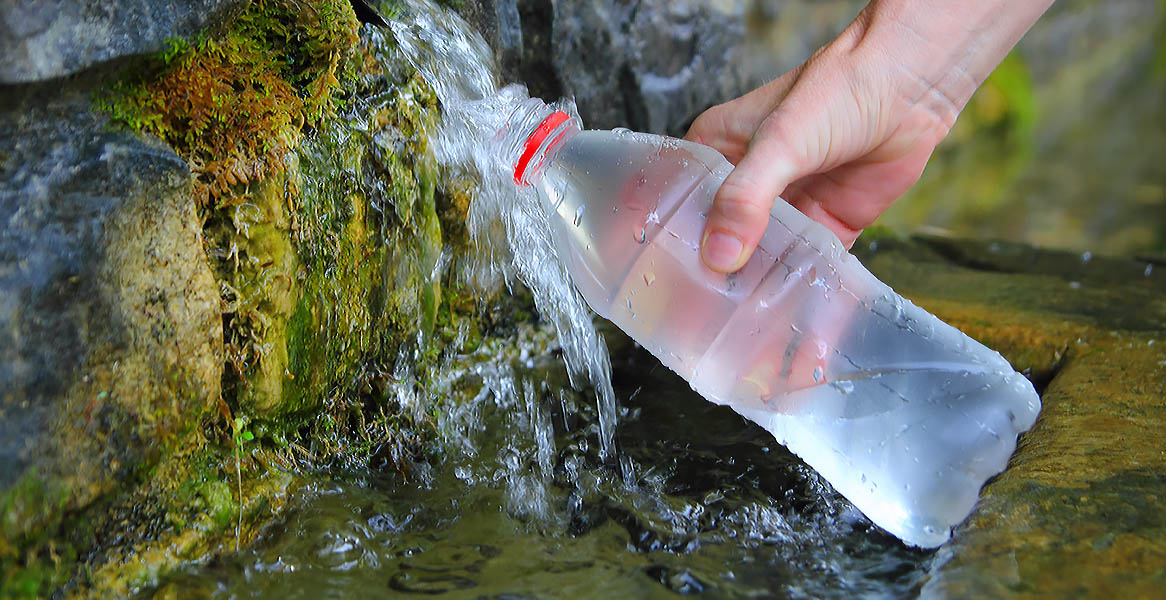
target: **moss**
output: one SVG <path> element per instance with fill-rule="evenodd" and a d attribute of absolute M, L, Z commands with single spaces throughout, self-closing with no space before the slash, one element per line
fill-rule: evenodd
<path fill-rule="evenodd" d="M 224 343 L 228 367 L 224 380 L 227 396 L 237 399 L 236 405 L 264 412 L 275 408 L 282 397 L 288 359 L 285 345 L 271 342 L 285 337 L 287 318 L 294 308 L 302 290 L 298 280 L 301 263 L 289 238 L 290 218 L 284 178 L 272 178 L 255 188 L 245 202 L 216 211 L 206 225 L 205 234 L 224 298 Z"/>
<path fill-rule="evenodd" d="M 413 438 L 400 432 L 414 428 L 393 409 L 384 407 L 394 365 L 404 344 L 428 345 L 435 327 L 442 294 L 440 261 L 444 242 L 437 213 L 436 166 L 426 142 L 426 130 L 433 125 L 437 109 L 436 99 L 420 79 L 409 74 L 399 81 L 381 81 L 392 88 L 387 100 L 366 116 L 375 134 L 371 143 L 340 128 L 326 128 L 300 151 L 295 243 L 303 263 L 302 294 L 289 319 L 285 344 L 288 349 L 290 381 L 286 384 L 283 405 L 289 412 L 323 409 L 329 417 L 296 434 L 308 445 L 316 445 L 319 458 L 347 454 L 345 460 L 363 460 L 390 437 Z"/>
<path fill-rule="evenodd" d="M 42 595 L 43 590 L 50 589 L 64 578 L 66 570 L 62 562 L 62 555 L 72 554 L 63 543 L 53 541 L 49 532 L 55 532 L 61 519 L 61 512 L 68 502 L 68 491 L 53 479 L 44 477 L 34 470 L 29 470 L 0 496 L 0 525 L 7 534 L 0 537 L 0 598 L 36 598 Z M 8 532 L 20 532 L 10 538 Z"/>
<path fill-rule="evenodd" d="M 102 101 L 115 120 L 166 140 L 191 166 L 197 177 L 196 196 L 205 203 L 237 201 L 239 185 L 260 180 L 284 169 L 284 156 L 298 144 L 304 126 L 313 126 L 336 109 L 340 77 L 353 75 L 358 25 L 348 3 L 341 0 L 256 0 L 220 35 L 203 35 L 191 43 L 175 41 L 154 59 L 146 77 L 120 83 Z"/>

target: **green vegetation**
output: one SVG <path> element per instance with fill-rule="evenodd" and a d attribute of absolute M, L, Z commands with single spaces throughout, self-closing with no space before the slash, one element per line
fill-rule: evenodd
<path fill-rule="evenodd" d="M 336 109 L 340 81 L 354 74 L 357 24 L 348 3 L 342 0 L 254 0 L 224 33 L 206 33 L 190 42 L 175 40 L 152 60 L 145 76 L 117 85 L 103 102 L 113 118 L 136 130 L 153 134 L 171 144 L 196 173 L 196 196 L 202 203 L 234 203 L 240 201 L 239 187 L 283 171 L 286 154 L 298 145 L 304 126 L 314 126 Z"/>

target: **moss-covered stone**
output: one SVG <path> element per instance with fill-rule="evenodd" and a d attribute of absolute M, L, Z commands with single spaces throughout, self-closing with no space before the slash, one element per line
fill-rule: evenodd
<path fill-rule="evenodd" d="M 138 130 L 151 133 L 167 141 L 187 160 L 196 175 L 196 197 L 205 202 L 237 202 L 240 184 L 255 182 L 283 171 L 285 156 L 297 146 L 305 126 L 313 126 L 335 110 L 340 79 L 354 74 L 358 24 L 348 2 L 341 0 L 255 0 L 221 32 L 206 32 L 192 42 L 174 38 L 169 49 L 156 56 L 146 76 L 118 85 L 103 100 L 114 118 Z"/>

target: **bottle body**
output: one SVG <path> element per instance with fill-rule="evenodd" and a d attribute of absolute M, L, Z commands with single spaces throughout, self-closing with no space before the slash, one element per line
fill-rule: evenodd
<path fill-rule="evenodd" d="M 698 245 L 712 198 L 732 167 L 716 150 L 686 141 L 625 131 L 568 131 L 550 143 L 532 180 L 551 215 L 559 254 L 587 302 L 689 382 L 705 399 L 728 406 L 765 428 L 822 475 L 876 523 L 912 545 L 939 546 L 972 510 L 983 482 L 1005 468 L 1019 434 L 1033 425 L 1040 406 L 1035 390 L 1003 358 L 892 292 L 844 249 L 833 234 L 779 199 L 758 250 L 738 273 L 723 275 L 705 268 Z"/>

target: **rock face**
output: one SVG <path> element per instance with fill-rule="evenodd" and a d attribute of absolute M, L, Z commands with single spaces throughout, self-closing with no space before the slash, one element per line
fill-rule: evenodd
<path fill-rule="evenodd" d="M 773 3 L 733 0 L 713 2 L 652 0 L 581 2 L 538 0 L 486 0 L 466 3 L 461 12 L 480 29 L 499 55 L 504 78 L 526 82 L 534 93 L 542 96 L 574 95 L 585 123 L 594 128 L 628 127 L 637 130 L 681 135 L 703 109 L 737 96 L 793 68 L 852 21 L 864 3 L 853 1 L 818 3 L 795 0 Z"/>
<path fill-rule="evenodd" d="M 152 44 L 209 22 L 231 4 L 220 2 L 188 7 L 193 21 L 159 23 L 125 32 L 128 46 L 108 31 L 100 34 L 114 50 L 89 48 L 72 68 L 91 67 L 67 79 L 0 86 L 0 597 L 36 597 L 89 586 L 116 597 L 162 569 L 255 534 L 254 524 L 277 510 L 291 476 L 271 465 L 287 465 L 289 441 L 329 439 L 303 458 L 348 452 L 348 435 L 369 418 L 380 418 L 375 435 L 396 436 L 407 427 L 387 395 L 401 340 L 452 340 L 455 326 L 464 339 L 477 329 L 442 302 L 458 296 L 442 292 L 443 219 L 464 222 L 464 212 L 440 213 L 434 161 L 423 131 L 436 118 L 436 100 L 390 48 L 360 44 L 351 5 L 343 0 L 270 0 L 254 2 L 205 42 L 128 63 L 144 68 L 140 81 L 98 63 L 162 47 Z M 198 194 L 209 162 L 228 163 L 222 195 Z M 331 101 L 344 80 L 346 94 L 379 99 L 338 117 Z M 221 155 L 239 146 L 279 150 L 266 170 L 255 168 L 268 154 Z M 103 24 L 101 11 L 77 17 L 97 29 Z M 214 121 L 221 145 L 206 143 L 208 121 Z M 106 11 L 132 21 L 135 13 L 122 4 Z M 0 9 L 6 24 L 17 10 L 41 10 L 24 5 Z M 155 112 L 131 110 L 130 93 Z M 227 91 L 206 94 L 205 80 L 224 85 Z M 367 459 L 381 439 L 360 442 Z M 170 117 L 156 135 L 140 131 Z M 283 104 L 271 100 L 273 88 L 284 89 Z M 436 361 L 440 347 L 417 359 Z M 360 72 L 346 62 L 359 53 Z M 200 156 L 191 147 L 219 149 Z M 154 17 L 174 17 L 162 7 Z"/>
<path fill-rule="evenodd" d="M 0 101 L 0 418 L 0 513 L 6 542 L 51 523 L 61 508 L 82 506 L 155 457 L 177 430 L 198 419 L 220 392 L 222 335 L 218 291 L 202 251 L 200 222 L 191 197 L 189 172 L 184 162 L 165 146 L 106 128 L 104 120 L 90 111 L 87 95 L 50 85 L 8 90 Z"/>
<path fill-rule="evenodd" d="M 63 0 L 13 0 L 0 5 L 0 84 L 38 81 L 72 74 L 96 64 L 127 56 L 150 54 L 162 50 L 171 38 L 188 36 L 220 20 L 243 3 L 239 0 L 134 0 L 114 2 Z"/>

